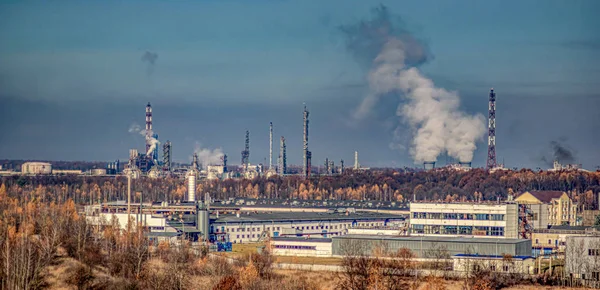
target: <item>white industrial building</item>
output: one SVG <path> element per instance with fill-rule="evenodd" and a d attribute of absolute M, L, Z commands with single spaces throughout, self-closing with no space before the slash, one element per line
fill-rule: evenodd
<path fill-rule="evenodd" d="M 217 237 L 227 235 L 233 243 L 246 243 L 257 242 L 264 238 L 267 234 L 271 237 L 285 236 L 290 237 L 320 237 L 325 238 L 347 234 L 348 230 L 355 227 L 373 228 L 391 226 L 398 226 L 404 222 L 404 217 L 397 215 L 367 212 L 347 213 L 325 213 L 303 212 L 281 212 L 259 213 L 244 212 L 240 214 L 222 214 L 211 220 L 211 234 Z"/>
<path fill-rule="evenodd" d="M 532 274 L 535 266 L 535 259 L 529 256 L 494 255 L 457 254 L 457 255 L 452 256 L 453 264 L 453 269 L 454 271 L 466 273 L 478 270 L 488 270 L 494 272 L 528 274 Z"/>
<path fill-rule="evenodd" d="M 278 256 L 297 256 L 320 257 L 331 257 L 332 253 L 332 240 L 329 238 L 310 238 L 288 237 L 273 237 L 270 241 L 271 254 Z"/>
<path fill-rule="evenodd" d="M 515 203 L 444 203 L 410 203 L 410 234 L 416 236 L 469 236 L 497 238 L 518 238 L 519 228 L 518 221 L 518 205 Z"/>
<path fill-rule="evenodd" d="M 21 165 L 21 172 L 24 174 L 51 174 L 52 172 L 52 166 L 50 163 L 44 162 L 26 162 Z"/>

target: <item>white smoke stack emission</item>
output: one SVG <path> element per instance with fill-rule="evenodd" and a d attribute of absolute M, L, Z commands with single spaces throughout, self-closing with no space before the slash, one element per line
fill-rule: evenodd
<path fill-rule="evenodd" d="M 427 59 L 425 46 L 419 42 L 405 30 L 395 27 L 385 5 L 375 10 L 375 17 L 369 21 L 362 21 L 359 25 L 342 28 L 347 37 L 347 48 L 358 57 L 372 59 L 367 77 L 369 86 L 369 92 L 355 112 L 354 117 L 359 120 L 370 114 L 380 97 L 392 93 L 401 96 L 396 115 L 409 125 L 412 132 L 412 138 L 410 152 L 416 164 L 436 160 L 439 155 L 445 152 L 462 162 L 471 162 L 476 146 L 476 142 L 482 138 L 485 132 L 485 118 L 482 114 L 468 115 L 460 110 L 460 99 L 458 94 L 435 86 L 432 80 L 423 75 L 416 66 Z"/>
<path fill-rule="evenodd" d="M 210 165 L 221 164 L 221 159 L 224 155 L 222 148 L 217 148 L 213 149 L 203 148 L 201 143 L 196 142 L 194 151 L 198 157 L 198 162 L 204 167 Z"/>

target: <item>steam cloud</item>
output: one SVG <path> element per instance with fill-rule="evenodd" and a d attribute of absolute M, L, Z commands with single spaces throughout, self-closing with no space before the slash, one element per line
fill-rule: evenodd
<path fill-rule="evenodd" d="M 147 51 L 142 55 L 141 59 L 143 63 L 144 62 L 148 63 L 147 72 L 148 75 L 151 75 L 153 72 L 155 63 L 158 58 L 158 55 L 159 54 Z"/>
<path fill-rule="evenodd" d="M 221 164 L 221 158 L 222 158 L 224 154 L 221 148 L 217 148 L 212 150 L 207 148 L 202 148 L 202 145 L 200 143 L 196 142 L 194 151 L 198 156 L 198 160 L 199 162 L 203 167 L 209 165 Z"/>
<path fill-rule="evenodd" d="M 415 163 L 435 161 L 440 154 L 444 152 L 462 162 L 468 162 L 472 160 L 477 141 L 483 137 L 485 130 L 485 118 L 480 114 L 470 116 L 459 110 L 460 100 L 458 94 L 435 86 L 432 80 L 422 75 L 417 66 L 427 61 L 430 57 L 425 46 L 404 29 L 395 26 L 386 7 L 381 6 L 373 10 L 373 19 L 354 25 L 340 27 L 346 38 L 347 48 L 360 63 L 370 59 L 370 68 L 367 76 L 370 90 L 353 115 L 355 119 L 362 119 L 370 113 L 381 95 L 392 93 L 400 93 L 402 100 L 397 109 L 397 115 L 410 125 L 413 132 L 412 145 L 410 151 Z"/>
<path fill-rule="evenodd" d="M 154 133 L 150 130 L 149 134 L 146 134 L 146 129 L 142 130 L 140 125 L 134 123 L 130 125 L 128 132 L 130 133 L 139 134 L 145 137 L 146 141 L 146 142 L 150 144 L 149 150 L 146 153 L 146 155 L 150 156 L 155 149 L 156 147 L 160 145 L 160 143 L 157 139 L 153 137 Z"/>

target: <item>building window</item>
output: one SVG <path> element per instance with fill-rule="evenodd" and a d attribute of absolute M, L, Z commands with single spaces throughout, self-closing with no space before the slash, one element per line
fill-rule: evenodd
<path fill-rule="evenodd" d="M 490 268 L 491 271 L 496 271 L 496 266 L 495 265 L 491 265 Z"/>
<path fill-rule="evenodd" d="M 242 235 L 242 239 L 245 238 L 245 235 Z"/>
<path fill-rule="evenodd" d="M 423 234 L 424 232 L 424 225 L 413 224 L 412 226 L 413 232 L 414 233 Z"/>
<path fill-rule="evenodd" d="M 493 236 L 504 236 L 504 228 L 502 227 L 491 227 L 491 230 L 490 235 Z"/>
<path fill-rule="evenodd" d="M 489 220 L 489 214 L 476 214 L 475 217 L 476 220 Z"/>
<path fill-rule="evenodd" d="M 600 249 L 588 249 L 588 255 L 591 256 L 600 256 Z"/>
<path fill-rule="evenodd" d="M 240 237 L 240 235 L 236 235 L 238 236 L 235 238 L 239 239 Z"/>
<path fill-rule="evenodd" d="M 492 214 L 491 216 L 491 220 L 498 221 L 503 221 L 504 219 L 504 215 L 502 214 Z"/>
<path fill-rule="evenodd" d="M 552 245 L 552 242 L 549 238 L 548 243 L 550 245 Z"/>
<path fill-rule="evenodd" d="M 509 272 L 509 266 L 507 265 L 503 265 L 503 271 L 505 272 Z"/>
<path fill-rule="evenodd" d="M 598 281 L 599 279 L 600 281 L 600 272 L 592 272 L 592 280 Z"/>

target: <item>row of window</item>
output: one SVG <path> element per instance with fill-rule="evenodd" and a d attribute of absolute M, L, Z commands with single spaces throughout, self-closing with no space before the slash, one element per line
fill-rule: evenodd
<path fill-rule="evenodd" d="M 331 229 L 345 229 L 353 226 L 350 224 L 340 224 L 338 225 L 328 225 L 306 226 L 291 226 L 294 228 L 301 230 L 308 230 Z M 230 231 L 231 232 L 260 232 L 262 228 L 258 227 L 251 227 L 247 228 L 245 227 L 231 228 L 219 227 L 215 227 L 213 232 L 217 233 Z M 379 222 L 371 223 L 366 222 L 362 223 L 357 223 L 358 226 L 376 226 L 380 225 L 383 226 L 384 224 L 383 222 Z M 273 231 L 280 231 L 282 227 L 273 227 Z M 271 231 L 271 227 L 266 227 L 265 230 L 267 231 Z"/>
<path fill-rule="evenodd" d="M 591 256 L 600 256 L 600 249 L 588 249 L 588 255 Z"/>
<path fill-rule="evenodd" d="M 426 225 L 414 224 L 411 225 L 412 233 L 419 234 L 435 234 L 462 235 L 474 235 L 497 236 L 505 236 L 504 227 L 473 226 L 460 226 L 438 225 Z"/>
<path fill-rule="evenodd" d="M 274 248 L 279 249 L 287 249 L 304 250 L 316 250 L 316 246 L 310 246 L 292 245 L 275 245 Z"/>
<path fill-rule="evenodd" d="M 246 228 L 244 227 L 240 227 L 236 229 L 235 228 L 231 228 L 231 232 L 246 232 Z M 247 232 L 258 232 L 262 230 L 258 227 L 256 228 L 247 228 Z M 224 231 L 226 230 L 224 228 L 218 229 L 220 228 L 215 228 L 215 232 L 218 233 L 221 231 L 225 232 Z M 279 231 L 280 229 L 280 227 L 273 227 L 274 232 L 275 231 Z M 270 231 L 270 227 L 266 227 L 266 231 Z"/>
<path fill-rule="evenodd" d="M 554 240 L 554 246 L 560 246 L 558 245 L 564 246 L 567 244 L 564 241 Z M 540 243 L 539 239 L 535 239 L 535 244 L 537 245 L 541 244 Z M 551 245 L 553 244 L 551 239 L 548 239 L 548 241 L 547 245 Z"/>
<path fill-rule="evenodd" d="M 481 214 L 459 213 L 439 213 L 417 212 L 412 212 L 412 218 L 417 219 L 436 219 L 465 220 L 482 220 L 503 221 L 506 215 L 503 214 Z"/>

